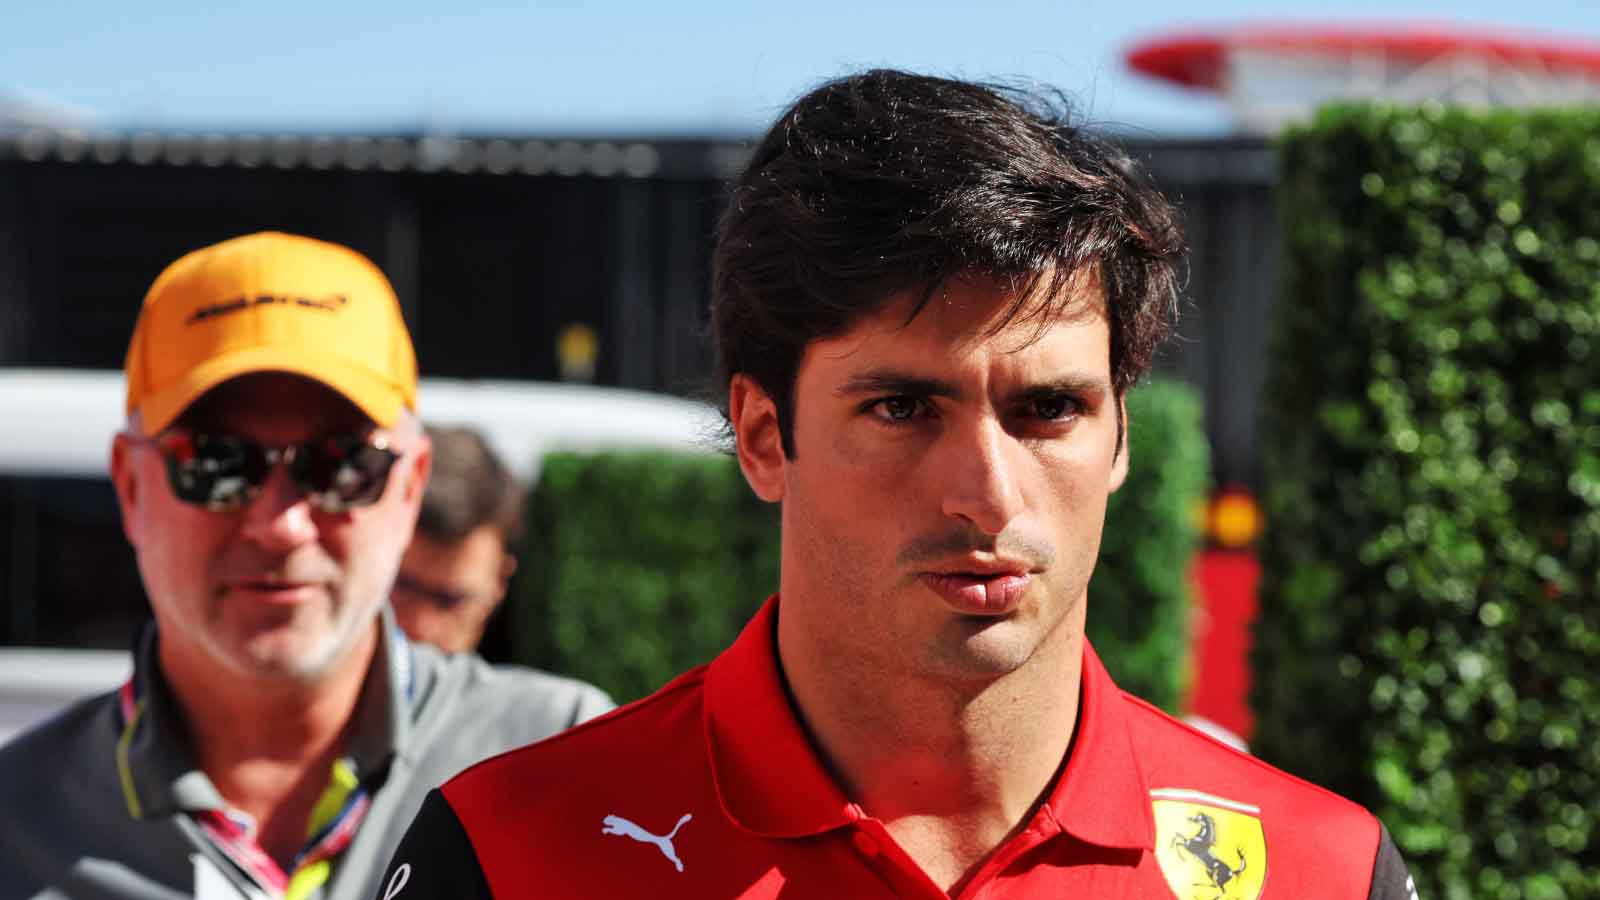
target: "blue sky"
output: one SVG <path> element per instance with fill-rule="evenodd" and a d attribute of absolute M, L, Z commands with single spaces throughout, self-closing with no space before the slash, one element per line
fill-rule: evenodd
<path fill-rule="evenodd" d="M 986 2 L 804 0 L 800 2 L 577 2 L 495 3 L 472 0 L 233 3 L 43 2 L 11 3 L 0 21 L 0 92 L 50 98 L 111 127 L 332 130 L 339 131 L 418 129 L 644 134 L 746 134 L 758 131 L 793 96 L 825 77 L 868 66 L 891 65 L 966 77 L 1034 79 L 1069 89 L 1093 120 L 1158 133 L 1224 132 L 1230 120 L 1218 100 L 1132 75 L 1121 55 L 1134 41 L 1191 28 L 1254 23 L 1454 23 L 1600 41 L 1600 7 L 1595 0 L 1461 0 L 1341 0 L 1336 9 L 1308 0 L 1211 0 L 1203 4 L 1173 0 L 997 0 Z"/>

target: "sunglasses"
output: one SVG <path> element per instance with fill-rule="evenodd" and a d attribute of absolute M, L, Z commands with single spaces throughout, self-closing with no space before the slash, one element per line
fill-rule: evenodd
<path fill-rule="evenodd" d="M 170 487 L 176 499 L 214 511 L 237 510 L 256 499 L 273 468 L 281 463 L 311 505 L 324 513 L 339 513 L 376 503 L 384 492 L 392 466 L 400 456 L 382 436 L 358 434 L 332 436 L 280 447 L 266 447 L 239 436 L 174 429 L 148 441 L 164 459 Z"/>

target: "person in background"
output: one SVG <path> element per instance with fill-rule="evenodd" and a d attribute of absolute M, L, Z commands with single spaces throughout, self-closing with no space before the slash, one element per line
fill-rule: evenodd
<path fill-rule="evenodd" d="M 561 731 L 612 706 L 593 686 L 539 672 L 495 670 L 473 655 L 447 655 L 403 637 L 385 603 L 420 507 L 434 451 L 416 416 L 417 376 L 413 346 L 389 282 L 368 259 L 342 246 L 282 233 L 258 233 L 184 255 L 158 276 L 144 300 L 126 357 L 126 425 L 111 440 L 110 475 L 154 618 L 134 646 L 131 677 L 116 691 L 81 702 L 0 749 L 0 898 L 368 900 L 381 869 L 428 790 L 479 759 Z"/>
<path fill-rule="evenodd" d="M 725 652 L 618 714 L 475 766 L 428 796 L 374 900 L 630 898 L 1180 898 L 1184 900 L 1400 900 L 1412 894 L 1404 862 L 1373 814 L 1192 730 L 1118 688 L 1084 635 L 1107 502 L 1140 452 L 1156 465 L 1165 448 L 1128 446 L 1125 400 L 1173 325 L 1182 242 L 1177 213 L 1123 152 L 1059 118 L 1047 99 L 964 82 L 879 69 L 825 83 L 783 112 L 732 184 L 713 255 L 712 324 L 720 390 L 743 476 L 758 496 L 781 507 L 779 588 Z"/>
<path fill-rule="evenodd" d="M 451 652 L 470 652 L 480 644 L 487 623 L 502 601 L 517 564 L 513 549 L 522 534 L 523 487 L 479 432 L 469 428 L 429 426 L 425 429 L 432 442 L 433 463 L 412 542 L 403 555 L 391 598 L 396 618 L 409 637 Z"/>

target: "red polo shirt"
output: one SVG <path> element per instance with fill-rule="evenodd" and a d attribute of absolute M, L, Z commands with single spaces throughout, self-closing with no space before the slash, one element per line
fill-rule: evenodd
<path fill-rule="evenodd" d="M 452 780 L 430 799 L 392 862 L 382 900 L 484 896 L 508 898 L 945 898 L 879 821 L 845 795 L 819 759 L 789 703 L 776 652 L 777 598 L 768 602 L 726 652 L 639 702 L 546 741 L 482 762 Z M 1406 897 L 1404 871 L 1375 818 L 1359 807 L 1212 740 L 1118 689 L 1086 644 L 1077 732 L 1066 767 L 1031 822 L 991 855 L 959 895 L 968 898 L 1148 897 L 1217 900 Z"/>

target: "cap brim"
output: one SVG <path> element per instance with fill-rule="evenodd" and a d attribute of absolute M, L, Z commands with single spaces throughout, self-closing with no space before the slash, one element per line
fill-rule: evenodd
<path fill-rule="evenodd" d="M 299 375 L 325 385 L 347 399 L 381 428 L 394 425 L 406 405 L 403 388 L 373 374 L 358 363 L 340 360 L 324 354 L 313 356 L 282 347 L 243 350 L 217 357 L 189 371 L 183 378 L 146 398 L 138 410 L 144 435 L 153 436 L 166 428 L 203 394 L 227 380 L 243 375 L 266 372 L 280 372 Z"/>

